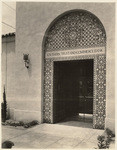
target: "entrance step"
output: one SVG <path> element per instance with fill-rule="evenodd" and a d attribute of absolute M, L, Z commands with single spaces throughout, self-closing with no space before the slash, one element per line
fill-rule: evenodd
<path fill-rule="evenodd" d="M 45 124 L 47 123 L 39 125 L 34 128 L 33 127 L 33 131 L 37 133 L 41 133 L 50 134 L 63 137 L 77 138 L 81 137 L 79 138 L 87 138 L 87 139 L 93 135 L 94 137 L 94 135 L 96 136 L 101 135 L 104 131 L 105 130 L 101 130 L 86 128 L 76 127 L 63 125 L 53 124 Z"/>

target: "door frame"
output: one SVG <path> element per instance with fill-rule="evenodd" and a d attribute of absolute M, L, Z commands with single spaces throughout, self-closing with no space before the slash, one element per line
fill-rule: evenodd
<path fill-rule="evenodd" d="M 93 79 L 93 125 L 95 121 L 94 115 L 95 117 L 95 102 L 96 96 L 95 98 L 96 93 L 94 92 L 96 92 L 95 87 L 95 79 L 96 81 L 94 74 L 95 76 L 96 72 L 95 74 L 96 68 L 95 70 L 96 66 L 95 68 L 96 64 L 95 61 L 96 63 L 95 59 L 96 58 L 92 56 L 90 57 L 85 58 L 87 57 L 83 58 L 85 57 L 80 58 L 82 57 L 77 57 L 77 59 L 71 58 L 73 59 L 70 59 L 66 58 L 68 59 L 64 58 L 60 59 L 61 58 L 57 59 L 53 59 L 51 63 L 53 64 L 51 64 L 52 74 L 51 73 L 52 81 L 52 86 L 51 90 L 52 96 L 52 107 L 51 111 L 52 111 L 51 117 L 52 119 L 51 123 L 54 123 L 53 116 L 54 118 L 53 113 L 54 115 L 53 108 L 53 102 L 54 104 L 53 95 L 53 89 L 54 91 L 53 86 L 54 81 L 53 83 L 54 77 L 54 73 L 53 75 L 54 69 L 54 62 L 59 61 L 65 61 L 80 60 L 85 60 L 92 59 L 93 61 L 93 76 L 94 76 Z"/>
<path fill-rule="evenodd" d="M 65 57 L 47 58 L 45 60 L 45 70 L 44 95 L 43 117 L 44 121 L 42 122 L 50 123 L 54 123 L 53 120 L 53 82 L 54 62 L 57 61 L 63 61 L 76 60 L 89 59 L 93 59 L 94 64 L 93 75 L 94 76 L 93 81 L 93 128 L 102 129 L 104 129 L 105 125 L 105 121 L 106 105 L 106 56 L 105 54 L 101 54 L 99 55 L 87 55 L 73 56 Z M 102 88 L 100 88 L 99 84 L 100 86 L 101 84 Z M 103 89 L 103 93 L 102 91 Z"/>

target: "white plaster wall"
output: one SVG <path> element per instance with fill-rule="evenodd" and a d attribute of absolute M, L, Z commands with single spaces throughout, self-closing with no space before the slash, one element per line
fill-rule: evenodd
<path fill-rule="evenodd" d="M 7 107 L 9 110 L 10 106 L 10 101 L 14 96 L 14 92 L 15 86 L 14 86 L 15 70 L 14 68 L 15 64 L 15 35 L 12 35 L 8 36 L 2 37 L 2 51 L 1 56 L 2 60 L 1 64 L 2 80 L 1 88 L 2 90 L 2 96 L 3 94 L 4 87 L 5 87 L 6 97 L 7 103 Z M 12 111 L 10 114 L 10 117 L 12 117 Z M 2 98 L 3 100 L 3 97 Z"/>
<path fill-rule="evenodd" d="M 4 86 L 6 85 L 6 65 L 7 67 L 6 62 L 6 43 L 2 43 L 2 47 L 1 58 L 1 67 L 2 77 L 2 81 L 1 90 L 2 88 L 1 92 L 3 93 Z M 1 93 L 1 95 L 2 95 L 2 94 Z M 2 99 L 3 99 L 3 98 L 2 97 Z"/>
<path fill-rule="evenodd" d="M 42 121 L 42 107 L 41 107 L 43 99 L 43 73 L 42 71 L 43 61 L 42 43 L 45 32 L 51 22 L 59 15 L 69 10 L 76 9 L 84 9 L 89 11 L 96 15 L 100 19 L 104 26 L 107 34 L 107 87 L 106 92 L 107 90 L 106 97 L 107 104 L 106 113 L 106 127 L 110 126 L 114 129 L 114 123 L 110 123 L 114 121 L 114 113 L 115 99 L 114 82 L 115 84 L 114 75 L 114 69 L 115 65 L 114 56 L 115 52 L 114 47 L 115 16 L 114 17 L 115 12 L 115 8 L 114 3 L 57 3 L 48 2 L 50 3 L 43 2 L 39 3 L 40 2 L 17 2 L 16 21 L 16 56 L 15 77 L 14 79 L 15 83 L 15 87 L 14 96 L 11 101 L 11 105 L 17 109 L 39 111 L 39 115 L 36 116 L 38 120 Z M 24 66 L 23 57 L 23 53 L 28 53 L 30 60 L 30 68 L 26 69 Z"/>
<path fill-rule="evenodd" d="M 3 37 L 2 40 L 2 65 L 1 69 L 2 67 L 1 73 L 2 71 L 2 93 L 5 85 L 6 96 L 7 94 L 7 99 L 8 101 L 10 97 L 14 96 L 14 78 L 15 72 L 14 68 L 15 64 L 14 58 L 15 60 L 15 36 L 14 35 L 12 36 Z"/>

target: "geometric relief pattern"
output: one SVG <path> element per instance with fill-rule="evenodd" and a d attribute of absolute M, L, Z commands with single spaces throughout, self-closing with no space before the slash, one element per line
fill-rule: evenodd
<path fill-rule="evenodd" d="M 104 55 L 99 55 L 101 56 L 97 56 L 97 60 L 96 75 L 96 123 L 95 128 L 102 129 L 104 129 L 105 125 L 105 119 L 106 111 L 105 113 L 106 107 L 105 109 L 106 105 L 106 92 L 105 94 L 106 90 L 106 56 Z"/>
<path fill-rule="evenodd" d="M 44 105 L 43 103 L 43 108 L 44 122 L 52 123 L 51 122 L 52 117 L 51 119 L 51 112 L 52 114 L 51 109 L 51 97 L 52 97 L 51 93 L 52 95 L 51 91 L 52 85 L 51 87 L 52 84 L 51 75 L 52 77 L 51 72 L 52 72 L 51 69 L 52 68 L 51 65 L 52 65 L 51 60 L 46 60 L 45 64 L 44 75 L 45 73 L 44 86 L 44 103 L 43 101 Z"/>
<path fill-rule="evenodd" d="M 43 105 L 44 113 L 44 122 L 48 123 L 52 123 L 52 119 L 53 111 L 52 113 L 53 107 L 52 109 L 53 97 L 53 62 L 56 61 L 73 60 L 91 59 L 95 60 L 94 61 L 94 83 L 93 100 L 94 101 L 93 108 L 93 128 L 102 129 L 104 129 L 105 123 L 105 117 L 106 95 L 105 90 L 106 92 L 106 56 L 104 55 L 97 55 L 93 56 L 78 56 L 70 57 L 58 58 L 60 57 L 53 59 L 46 59 L 45 64 L 45 71 L 44 88 L 44 107 Z"/>
<path fill-rule="evenodd" d="M 106 46 L 106 36 L 104 28 L 102 24 L 97 17 L 90 13 L 86 11 L 80 10 L 78 10 L 64 15 L 55 21 L 55 23 L 51 25 L 46 36 L 44 45 L 44 49 L 45 53 L 48 51 L 56 51 L 69 49 L 76 49 L 80 48 L 80 51 L 82 48 L 93 47 L 97 47 Z M 44 92 L 43 113 L 44 117 L 43 115 L 44 122 L 48 123 L 52 123 L 53 121 L 53 62 L 55 61 L 72 60 L 89 59 L 93 59 L 94 61 L 94 85 L 93 96 L 94 94 L 93 101 L 93 128 L 102 129 L 104 128 L 105 124 L 105 120 L 106 92 L 106 55 L 104 54 L 100 55 L 96 54 L 98 55 L 86 55 L 76 56 L 62 57 L 51 58 L 45 59 L 44 70 Z"/>
<path fill-rule="evenodd" d="M 60 58 L 60 57 L 53 59 L 47 59 L 45 60 L 44 71 L 44 95 L 43 110 L 43 121 L 46 123 L 52 123 L 53 118 L 52 114 L 53 116 L 53 111 L 52 113 L 53 109 L 53 64 L 55 61 L 74 60 L 90 59 L 93 59 L 94 61 L 94 66 L 96 66 L 95 63 L 95 58 L 97 57 L 93 56 L 75 56 L 73 57 L 68 57 Z M 94 84 L 95 82 L 95 74 L 94 76 Z M 94 98 L 95 96 L 95 91 L 94 93 Z M 95 109 L 94 112 L 95 114 Z"/>
<path fill-rule="evenodd" d="M 82 48 L 92 47 L 105 46 L 106 42 L 106 36 L 103 25 L 102 24 L 97 17 L 86 11 L 81 10 L 77 10 L 79 11 L 70 12 L 57 19 L 56 21 L 49 30 L 47 36 L 46 35 L 45 50 L 47 51 L 67 49 Z"/>

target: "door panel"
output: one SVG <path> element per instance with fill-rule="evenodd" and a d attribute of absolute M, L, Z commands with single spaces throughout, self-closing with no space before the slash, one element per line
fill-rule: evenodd
<path fill-rule="evenodd" d="M 77 113 L 84 113 L 93 114 L 93 60 L 78 60 L 76 61 L 70 61 L 54 62 L 54 66 L 53 93 L 53 119 L 54 123 L 58 122 L 63 119 Z"/>
<path fill-rule="evenodd" d="M 78 95 L 79 103 L 79 113 L 93 114 L 93 84 L 92 80 L 93 82 L 93 77 L 89 77 L 85 76 L 83 77 L 79 77 L 79 97 Z"/>

